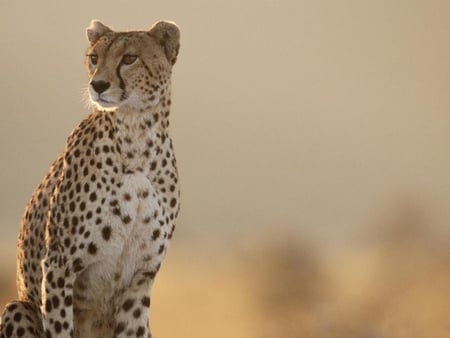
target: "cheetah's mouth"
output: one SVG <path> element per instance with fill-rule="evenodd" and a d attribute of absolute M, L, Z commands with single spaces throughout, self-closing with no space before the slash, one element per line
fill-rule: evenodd
<path fill-rule="evenodd" d="M 111 100 L 106 99 L 105 97 L 100 94 L 94 93 L 94 95 L 91 94 L 91 100 L 97 105 L 102 108 L 110 108 L 117 107 L 117 103 Z"/>
<path fill-rule="evenodd" d="M 112 104 L 112 102 L 105 99 L 101 97 L 99 97 L 97 101 L 98 102 L 102 104 L 104 104 L 108 105 Z"/>
<path fill-rule="evenodd" d="M 89 94 L 90 100 L 94 105 L 98 107 L 98 109 L 116 109 L 130 101 L 130 97 L 123 92 L 122 93 L 118 92 L 112 92 L 110 91 L 102 93 L 98 93 L 92 90 L 89 90 Z"/>

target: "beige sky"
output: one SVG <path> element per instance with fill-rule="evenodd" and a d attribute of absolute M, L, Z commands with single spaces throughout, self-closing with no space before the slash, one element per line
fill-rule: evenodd
<path fill-rule="evenodd" d="M 82 101 L 82 88 L 87 85 L 84 68 L 85 28 L 94 17 L 118 29 L 143 29 L 162 18 L 174 20 L 181 26 L 182 48 L 174 70 L 173 89 L 172 132 L 179 162 L 182 188 L 182 211 L 177 232 L 178 240 L 201 239 L 215 243 L 218 239 L 252 241 L 256 232 L 278 236 L 290 230 L 319 241 L 325 248 L 349 242 L 382 219 L 386 210 L 395 209 L 395 203 L 413 203 L 423 213 L 431 232 L 447 230 L 450 213 L 450 4 L 447 0 L 417 1 L 215 1 L 80 1 L 69 3 L 54 1 L 26 3 L 5 1 L 0 4 L 0 24 L 2 40 L 0 91 L 2 100 L 0 119 L 0 217 L 1 241 L 12 260 L 19 220 L 27 199 L 63 146 L 67 135 L 88 112 Z"/>

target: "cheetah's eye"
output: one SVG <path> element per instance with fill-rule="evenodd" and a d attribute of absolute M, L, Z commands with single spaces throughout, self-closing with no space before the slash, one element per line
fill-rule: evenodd
<path fill-rule="evenodd" d="M 138 57 L 135 55 L 124 55 L 122 59 L 122 64 L 129 65 L 133 64 L 137 59 Z"/>
<path fill-rule="evenodd" d="M 89 58 L 92 65 L 96 65 L 98 61 L 98 55 L 94 54 L 90 54 L 92 55 L 88 55 Z"/>

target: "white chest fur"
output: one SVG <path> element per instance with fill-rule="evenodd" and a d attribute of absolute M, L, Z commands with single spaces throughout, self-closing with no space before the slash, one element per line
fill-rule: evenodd
<path fill-rule="evenodd" d="M 98 245 L 97 253 L 76 280 L 74 294 L 76 307 L 82 308 L 98 309 L 106 314 L 111 310 L 111 303 L 118 292 L 129 287 L 135 275 L 143 272 L 151 276 L 155 275 L 165 255 L 170 238 L 175 226 L 174 222 L 178 211 L 178 202 L 177 173 L 170 139 L 162 132 L 152 127 L 150 121 L 138 120 L 121 121 L 113 130 L 115 134 L 114 156 L 109 153 L 99 156 L 105 164 L 101 169 L 104 174 L 104 168 L 109 168 L 107 182 L 114 182 L 108 190 L 102 185 L 103 205 L 101 226 L 93 229 L 92 238 Z M 106 138 L 98 147 L 112 149 L 111 140 Z"/>
<path fill-rule="evenodd" d="M 109 202 L 112 208 L 103 221 L 111 227 L 111 237 L 99 250 L 97 260 L 86 269 L 77 279 L 75 291 L 75 299 L 78 291 L 78 308 L 86 307 L 90 308 L 95 307 L 107 312 L 115 294 L 129 287 L 136 273 L 144 271 L 157 271 L 165 255 L 169 241 L 168 236 L 171 224 L 165 224 L 159 216 L 165 214 L 164 206 L 158 193 L 152 186 L 150 180 L 142 173 L 124 176 L 122 188 L 116 194 L 121 199 L 120 206 L 113 197 Z"/>

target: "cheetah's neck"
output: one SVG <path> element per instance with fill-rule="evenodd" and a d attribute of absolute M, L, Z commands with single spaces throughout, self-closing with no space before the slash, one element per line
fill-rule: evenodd
<path fill-rule="evenodd" d="M 145 171 L 151 167 L 151 163 L 159 158 L 164 156 L 168 152 L 172 153 L 171 141 L 168 134 L 170 107 L 170 99 L 164 97 L 158 105 L 145 111 L 124 111 L 119 109 L 113 112 L 108 112 L 112 123 L 117 144 L 122 158 L 123 168 L 124 172 Z"/>

